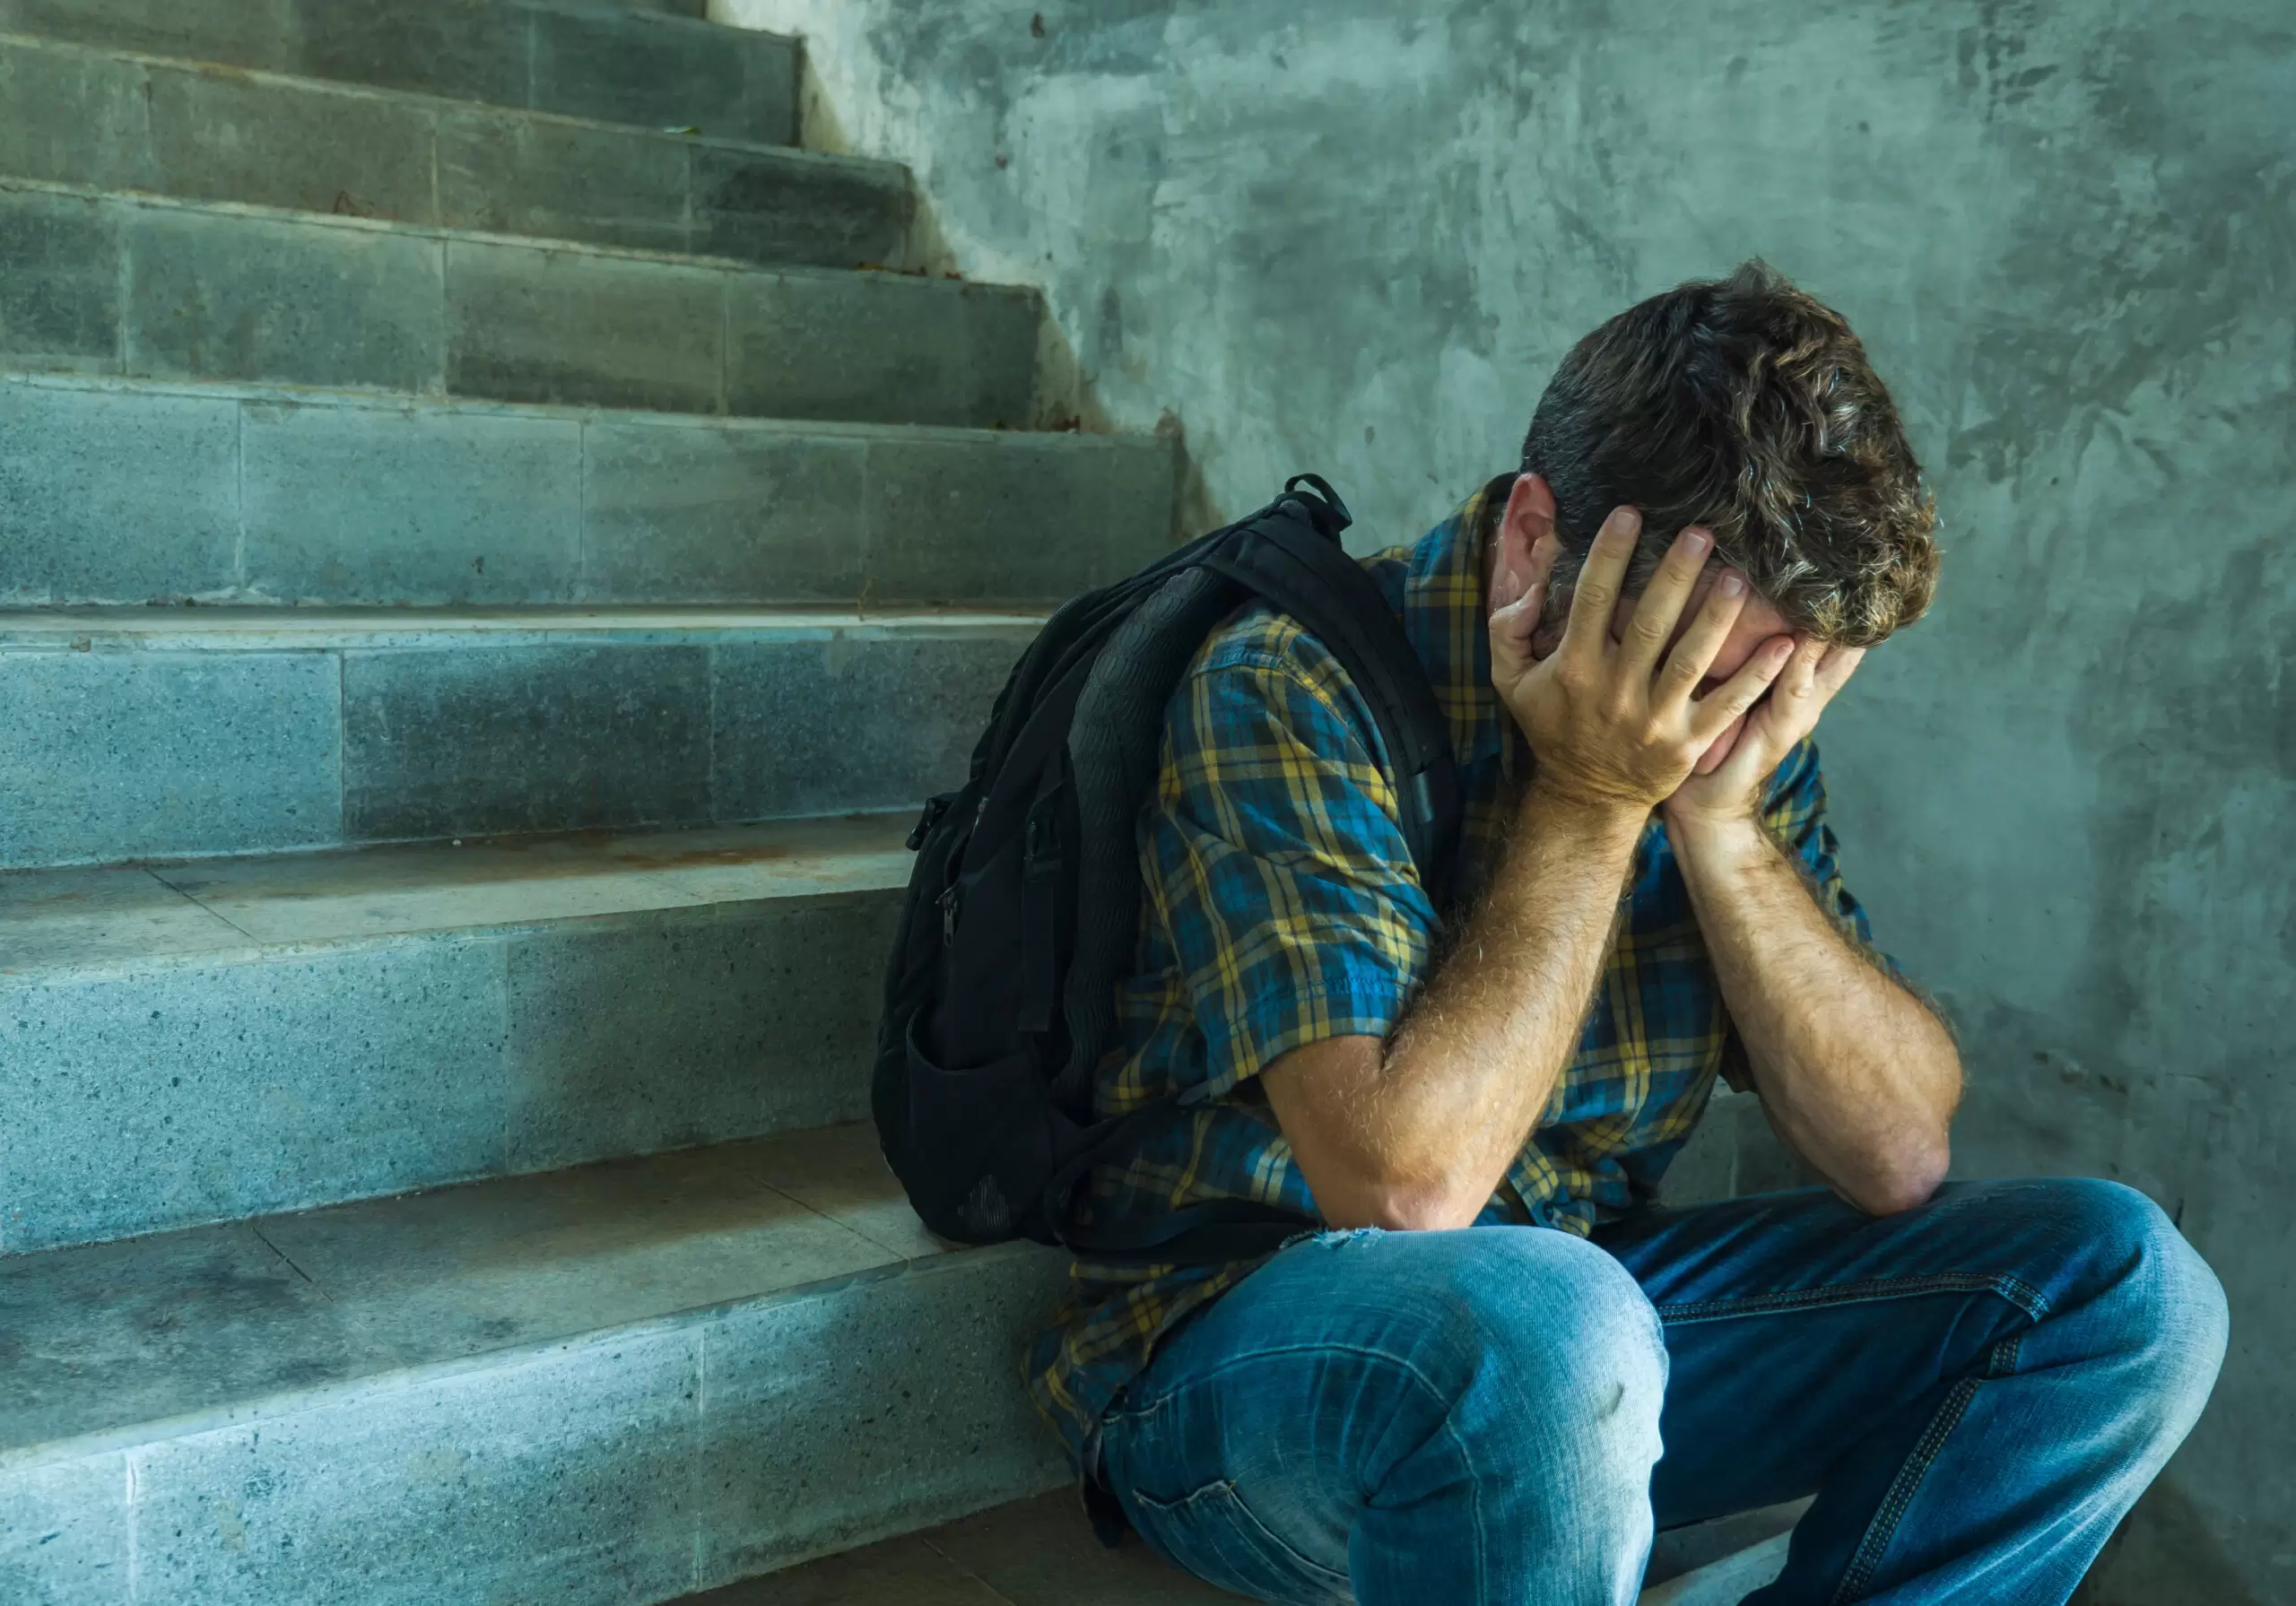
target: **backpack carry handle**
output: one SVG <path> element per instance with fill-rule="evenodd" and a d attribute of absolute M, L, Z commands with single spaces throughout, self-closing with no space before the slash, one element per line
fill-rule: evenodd
<path fill-rule="evenodd" d="M 1335 489 L 1319 474 L 1309 472 L 1293 474 L 1284 482 L 1284 499 L 1311 508 L 1311 517 L 1315 510 L 1309 499 L 1299 495 L 1298 488 L 1304 483 L 1314 491 L 1323 505 L 1322 509 L 1333 523 L 1333 528 L 1322 531 L 1336 539 L 1338 534 L 1352 526 L 1353 521 L 1352 514 Z M 1317 519 L 1318 530 L 1323 530 L 1325 519 Z"/>

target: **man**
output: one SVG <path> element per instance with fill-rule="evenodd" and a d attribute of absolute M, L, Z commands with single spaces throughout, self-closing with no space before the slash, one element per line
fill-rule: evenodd
<path fill-rule="evenodd" d="M 1091 1181 L 1081 1225 L 1233 1197 L 1287 1207 L 1326 1224 L 1256 1263 L 1079 1267 L 1061 1325 L 1034 1348 L 1032 1385 L 1081 1462 L 1155 1549 L 1216 1585 L 1281 1602 L 1569 1603 L 1631 1602 L 1657 1528 L 1814 1494 L 1782 1576 L 1753 1602 L 2060 1602 L 2199 1414 L 2223 1353 L 2227 1316 L 2215 1279 L 2155 1206 L 2126 1187 L 2084 1180 L 1941 1185 L 1961 1072 L 1950 1033 L 1880 953 L 1839 872 L 1811 732 L 1868 648 L 1925 609 L 1935 575 L 1932 508 L 1887 394 L 1842 319 L 1757 265 L 1639 304 L 1577 346 L 1540 402 L 1518 474 L 1500 475 L 1414 547 L 1371 560 L 1449 716 L 1467 803 L 1461 873 L 1440 913 L 1412 871 L 1370 718 L 1325 649 L 1262 606 L 1213 632 L 1170 704 L 1161 785 L 1139 828 L 1145 890 L 1138 964 L 1096 1095 L 1105 1116 L 1187 1089 L 1187 1118 Z M 1756 1090 L 1779 1136 L 1831 1186 L 1673 1211 L 1654 1200 L 1718 1076 Z"/>

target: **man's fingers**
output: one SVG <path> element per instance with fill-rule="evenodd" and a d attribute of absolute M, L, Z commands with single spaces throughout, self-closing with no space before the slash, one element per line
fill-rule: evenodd
<path fill-rule="evenodd" d="M 1780 636 L 1765 642 L 1724 685 L 1694 704 L 1693 737 L 1708 744 L 1719 737 L 1735 719 L 1747 713 L 1779 677 L 1796 650 L 1795 638 Z"/>
<path fill-rule="evenodd" d="M 1786 675 L 1794 681 L 1795 689 L 1789 699 L 1793 739 L 1798 741 L 1814 729 L 1821 715 L 1862 660 L 1865 650 L 1816 643 L 1805 645 L 1797 653 Z M 1781 691 L 1787 688 L 1784 678 L 1779 684 Z"/>
<path fill-rule="evenodd" d="M 1703 529 L 1692 525 L 1682 530 L 1637 603 L 1625 631 L 1624 654 L 1626 664 L 1646 676 L 1655 671 L 1672 638 L 1713 546 L 1712 536 Z"/>
<path fill-rule="evenodd" d="M 1532 584 L 1544 588 L 1550 579 L 1561 549 L 1560 541 L 1552 534 L 1542 534 L 1532 545 L 1529 553 L 1530 572 L 1528 577 Z"/>
<path fill-rule="evenodd" d="M 1547 586 L 1544 575 L 1533 581 L 1509 603 L 1493 611 L 1489 621 L 1494 670 L 1517 673 L 1529 666 L 1531 656 L 1530 642 L 1542 616 Z"/>
<path fill-rule="evenodd" d="M 1610 622 L 1639 535 L 1641 522 L 1638 510 L 1622 506 L 1610 514 L 1591 546 L 1577 581 L 1561 655 L 1601 655 L 1608 645 Z"/>
<path fill-rule="evenodd" d="M 1830 649 L 1816 673 L 1822 702 L 1830 702 L 1853 675 L 1866 654 L 1866 648 L 1837 646 Z"/>
<path fill-rule="evenodd" d="M 1511 606 L 1520 599 L 1528 583 L 1528 577 L 1518 567 L 1502 561 L 1494 575 L 1492 585 L 1491 603 L 1493 614 Z"/>
<path fill-rule="evenodd" d="M 1790 681 L 1796 695 L 1807 695 L 1814 687 L 1818 665 L 1827 654 L 1828 644 L 1815 636 L 1798 638 L 1785 678 Z"/>
<path fill-rule="evenodd" d="M 1668 655 L 1656 700 L 1667 707 L 1689 698 L 1705 676 L 1746 603 L 1744 577 L 1734 571 L 1723 574 L 1712 587 L 1694 621 Z"/>
<path fill-rule="evenodd" d="M 1537 587 L 1543 592 L 1551 577 L 1560 545 L 1552 535 L 1544 535 L 1533 543 L 1523 562 L 1502 561 L 1493 578 L 1491 600 L 1493 612 L 1520 601 L 1529 588 Z"/>
<path fill-rule="evenodd" d="M 1822 703 L 1815 698 L 1818 664 L 1826 654 L 1828 644 L 1816 637 L 1798 637 L 1787 664 L 1776 680 L 1771 700 L 1795 729 L 1795 740 L 1813 723 Z"/>

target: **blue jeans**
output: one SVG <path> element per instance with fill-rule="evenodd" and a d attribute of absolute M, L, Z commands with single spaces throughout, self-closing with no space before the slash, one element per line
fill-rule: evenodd
<path fill-rule="evenodd" d="M 1136 1529 L 1166 1557 L 1218 1586 L 1277 1602 L 1574 1606 L 1634 1600 L 1654 1531 L 1814 1494 L 1779 1581 L 1748 1597 L 1748 1606 L 1861 1602 L 2061 1606 L 2115 1525 L 2200 1415 L 2225 1350 L 2228 1315 L 2217 1280 L 2159 1209 L 2132 1189 L 2092 1180 L 1952 1185 L 1919 1210 L 1876 1220 L 1816 1189 L 1639 1216 L 1583 1240 L 1544 1228 L 1492 1226 L 1435 1233 L 1328 1232 L 1292 1244 L 1171 1337 L 1105 1419 L 1101 1468 Z"/>

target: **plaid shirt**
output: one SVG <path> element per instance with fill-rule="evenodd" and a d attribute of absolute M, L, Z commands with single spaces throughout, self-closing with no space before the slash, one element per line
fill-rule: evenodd
<path fill-rule="evenodd" d="M 1415 878 L 1373 721 L 1335 660 L 1286 617 L 1254 603 L 1214 630 L 1191 664 L 1170 703 L 1157 792 L 1138 826 L 1144 897 L 1136 974 L 1118 990 L 1117 1043 L 1099 1069 L 1097 1114 L 1120 1116 L 1182 1089 L 1192 1115 L 1123 1162 L 1096 1168 L 1080 1216 L 1102 1224 L 1213 1200 L 1243 1198 L 1314 1217 L 1315 1202 L 1254 1078 L 1285 1051 L 1340 1034 L 1387 1035 L 1427 971 L 1439 916 Z M 1654 1200 L 1661 1176 L 1701 1115 L 1718 1072 L 1743 1084 L 1742 1060 L 1679 870 L 1655 819 L 1639 844 L 1622 931 L 1605 967 L 1580 1042 L 1544 1116 L 1480 1220 L 1537 1223 L 1580 1234 Z M 1363 560 L 1398 613 L 1450 723 L 1465 809 L 1454 905 L 1469 903 L 1500 844 L 1526 751 L 1491 686 L 1482 555 L 1513 475 L 1497 478 L 1419 542 Z M 1194 1266 L 1075 1264 L 1058 1324 L 1033 1344 L 1026 1366 L 1032 1394 L 1083 1466 L 1091 1466 L 1100 1417 L 1169 1331 L 1248 1275 L 1258 1262 Z M 1824 907 L 1863 943 L 1869 931 L 1838 875 L 1814 747 L 1803 743 L 1772 778 L 1766 822 L 1801 855 Z"/>

